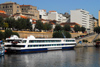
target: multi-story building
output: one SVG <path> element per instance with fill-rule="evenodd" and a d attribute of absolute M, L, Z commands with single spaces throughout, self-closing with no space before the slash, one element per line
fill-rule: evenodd
<path fill-rule="evenodd" d="M 39 18 L 42 19 L 48 20 L 48 13 L 47 15 L 46 10 L 42 9 L 43 10 L 38 10 L 39 12 Z"/>
<path fill-rule="evenodd" d="M 6 2 L 1 4 L 0 5 L 0 10 L 2 10 L 6 12 L 8 16 L 9 15 L 12 15 L 18 13 L 20 13 L 21 12 L 20 5 L 15 2 Z"/>
<path fill-rule="evenodd" d="M 94 19 L 94 27 L 98 27 L 98 23 L 97 19 Z"/>
<path fill-rule="evenodd" d="M 33 18 L 37 20 L 39 19 L 39 10 L 38 12 L 37 7 L 30 5 L 20 5 L 21 11 L 22 14 L 30 18 Z"/>
<path fill-rule="evenodd" d="M 15 2 L 6 2 L 1 4 L 0 5 L 0 10 L 2 10 L 6 12 L 8 16 L 9 15 L 20 14 L 25 16 L 29 18 L 33 18 L 37 20 L 39 19 L 39 10 L 38 12 L 37 7 L 30 5 L 20 5 Z"/>
<path fill-rule="evenodd" d="M 58 24 L 63 23 L 61 22 L 66 22 L 68 19 L 67 18 L 62 15 L 64 14 L 60 14 L 55 11 L 49 11 L 48 15 L 48 19 L 51 20 L 56 20 Z"/>
<path fill-rule="evenodd" d="M 89 24 L 90 32 L 93 32 L 94 28 L 94 25 L 95 23 L 93 15 L 89 15 Z"/>
<path fill-rule="evenodd" d="M 90 30 L 89 23 L 90 22 L 89 19 L 90 19 L 89 16 L 89 12 L 85 10 L 81 9 L 76 9 L 78 10 L 71 10 L 70 13 L 71 15 L 70 20 L 71 22 L 75 22 L 86 28 L 87 32 L 91 31 Z"/>
<path fill-rule="evenodd" d="M 100 11 L 99 9 L 99 13 L 98 17 L 99 15 L 98 20 L 98 26 L 100 26 Z"/>

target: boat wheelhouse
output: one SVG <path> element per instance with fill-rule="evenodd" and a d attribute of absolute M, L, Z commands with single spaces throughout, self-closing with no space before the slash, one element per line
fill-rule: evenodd
<path fill-rule="evenodd" d="M 16 43 L 17 42 L 12 42 L 12 44 L 7 45 L 9 44 L 5 44 L 5 50 L 8 52 L 23 52 L 21 53 L 26 52 L 35 52 L 39 51 L 37 52 L 42 51 L 54 50 L 58 50 L 61 49 L 59 50 L 64 49 L 73 49 L 75 47 L 76 43 L 75 39 L 73 38 L 35 38 L 34 36 L 30 36 L 27 38 L 22 39 L 22 40 L 19 44 L 18 42 Z"/>

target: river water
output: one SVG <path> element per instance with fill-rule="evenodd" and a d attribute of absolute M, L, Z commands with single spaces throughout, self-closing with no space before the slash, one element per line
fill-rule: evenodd
<path fill-rule="evenodd" d="M 100 67 L 100 48 L 90 47 L 84 47 L 80 48 L 76 48 L 73 50 L 67 50 L 51 51 L 41 53 L 37 53 L 23 54 L 5 54 L 5 56 L 0 57 L 0 67 Z"/>

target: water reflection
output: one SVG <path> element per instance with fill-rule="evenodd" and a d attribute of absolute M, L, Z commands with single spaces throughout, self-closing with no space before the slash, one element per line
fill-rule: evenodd
<path fill-rule="evenodd" d="M 99 58 L 100 54 L 100 49 L 98 48 L 90 47 L 86 48 L 87 47 L 83 48 L 78 48 L 74 50 L 69 50 L 65 51 L 59 50 L 61 51 L 49 51 L 46 53 L 40 53 L 24 54 L 16 54 L 12 55 L 14 54 L 8 55 L 7 53 L 4 57 L 0 57 L 0 67 L 98 67 L 100 66 L 99 62 L 100 64 L 100 56 Z"/>

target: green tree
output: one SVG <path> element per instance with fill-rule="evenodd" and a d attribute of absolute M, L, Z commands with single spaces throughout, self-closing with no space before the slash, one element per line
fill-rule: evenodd
<path fill-rule="evenodd" d="M 8 23 L 4 23 L 4 28 L 8 28 L 8 26 L 9 28 Z"/>
<path fill-rule="evenodd" d="M 52 28 L 51 24 L 47 23 L 46 22 L 43 26 L 43 29 L 46 30 L 51 30 Z"/>
<path fill-rule="evenodd" d="M 31 22 L 28 22 L 31 20 L 27 19 L 26 20 L 26 29 L 32 30 L 32 26 Z"/>
<path fill-rule="evenodd" d="M 76 25 L 74 27 L 75 32 L 81 31 L 80 30 L 80 26 Z"/>
<path fill-rule="evenodd" d="M 4 39 L 4 33 L 0 31 L 0 40 Z"/>
<path fill-rule="evenodd" d="M 0 16 L 0 27 L 1 27 L 5 26 L 3 24 L 4 19 L 3 21 L 3 17 Z"/>
<path fill-rule="evenodd" d="M 70 31 L 71 30 L 70 25 L 66 25 L 68 24 L 64 25 L 63 30 L 68 31 Z"/>
<path fill-rule="evenodd" d="M 17 27 L 19 30 L 26 29 L 27 25 L 27 23 L 26 19 L 21 18 L 17 20 L 18 22 L 18 26 Z"/>
<path fill-rule="evenodd" d="M 94 30 L 94 32 L 98 33 L 99 35 L 100 31 L 100 27 L 95 27 Z"/>
<path fill-rule="evenodd" d="M 0 22 L 3 22 L 3 17 L 0 16 Z"/>
<path fill-rule="evenodd" d="M 10 37 L 12 34 L 12 30 L 8 29 L 6 29 L 4 33 L 5 37 L 6 38 Z"/>
<path fill-rule="evenodd" d="M 64 38 L 61 31 L 57 31 L 53 33 L 53 38 Z"/>
<path fill-rule="evenodd" d="M 85 27 L 81 27 L 81 31 L 84 33 L 86 29 Z"/>
<path fill-rule="evenodd" d="M 54 31 L 61 31 L 62 29 L 61 25 L 57 24 L 55 27 Z"/>
<path fill-rule="evenodd" d="M 71 34 L 69 32 L 65 31 L 64 30 L 64 34 L 66 38 L 71 38 Z"/>
<path fill-rule="evenodd" d="M 39 20 L 36 21 L 35 29 L 37 29 L 41 32 L 42 29 L 43 31 L 43 23 Z"/>
<path fill-rule="evenodd" d="M 8 23 L 9 28 L 15 28 L 16 22 L 15 24 L 16 20 L 13 18 L 7 18 L 6 17 L 5 22 Z"/>

